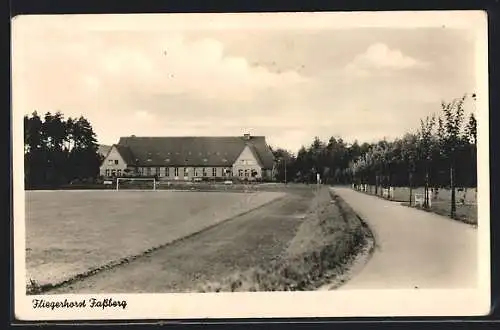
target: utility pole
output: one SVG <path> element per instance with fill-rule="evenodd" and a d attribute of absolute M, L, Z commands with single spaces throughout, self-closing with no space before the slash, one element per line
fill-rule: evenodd
<path fill-rule="evenodd" d="M 455 166 L 454 162 L 455 158 L 453 153 L 454 151 L 452 148 L 452 163 L 450 167 L 450 178 L 451 198 L 451 202 L 450 217 L 454 219 L 456 215 L 456 202 L 455 183 L 455 170 L 454 166 Z"/>
<path fill-rule="evenodd" d="M 286 186 L 287 183 L 287 169 L 286 158 L 283 158 L 284 162 L 284 182 Z"/>

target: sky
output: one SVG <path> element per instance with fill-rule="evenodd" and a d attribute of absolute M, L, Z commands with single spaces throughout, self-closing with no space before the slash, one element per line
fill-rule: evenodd
<path fill-rule="evenodd" d="M 360 16 L 269 16 L 248 15 L 227 17 L 206 14 L 201 16 L 152 15 L 146 16 L 127 15 L 109 18 L 94 15 L 17 17 L 13 22 L 13 109 L 24 114 L 62 111 L 66 118 L 84 116 L 90 121 L 101 144 L 114 144 L 122 136 L 238 136 L 247 133 L 266 136 L 268 144 L 295 152 L 303 145 L 309 145 L 316 135 L 325 141 L 331 136 L 341 137 L 348 142 L 369 142 L 384 138 L 391 139 L 418 128 L 420 119 L 440 111 L 441 100 L 450 101 L 467 93 L 477 93 L 477 33 L 475 25 L 431 24 L 401 25 L 411 19 L 376 16 L 372 26 Z"/>

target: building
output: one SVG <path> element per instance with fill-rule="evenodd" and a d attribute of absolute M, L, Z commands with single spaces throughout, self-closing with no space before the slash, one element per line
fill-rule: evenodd
<path fill-rule="evenodd" d="M 108 153 L 111 148 L 111 146 L 105 145 L 99 145 L 98 147 L 98 151 L 97 151 L 100 156 L 105 157 Z"/>
<path fill-rule="evenodd" d="M 100 168 L 100 175 L 107 178 L 130 176 L 156 177 L 161 180 L 225 179 L 232 178 L 252 180 L 256 179 L 267 180 L 273 180 L 275 162 L 273 154 L 264 137 L 245 135 L 238 137 L 143 137 L 132 136 L 120 138 L 118 143 L 111 146 Z"/>

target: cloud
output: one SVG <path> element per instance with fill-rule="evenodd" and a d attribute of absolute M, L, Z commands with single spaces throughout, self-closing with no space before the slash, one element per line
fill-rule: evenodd
<path fill-rule="evenodd" d="M 153 120 L 155 116 L 147 111 L 142 110 L 140 111 L 135 112 L 135 119 L 145 121 L 149 121 Z"/>
<path fill-rule="evenodd" d="M 42 25 L 26 29 L 14 43 L 17 56 L 14 66 L 15 73 L 21 79 L 27 98 L 32 98 L 35 104 L 69 103 L 73 105 L 79 102 L 83 105 L 89 97 L 126 98 L 136 95 L 187 93 L 199 98 L 248 100 L 261 90 L 285 88 L 308 81 L 294 70 L 276 74 L 263 67 L 250 65 L 246 58 L 226 55 L 223 43 L 211 38 L 188 40 L 178 33 L 172 32 L 142 32 L 108 31 L 100 32 L 82 29 L 73 29 L 69 26 L 62 30 Z"/>
<path fill-rule="evenodd" d="M 346 72 L 359 76 L 369 76 L 373 71 L 396 70 L 400 70 L 428 66 L 428 63 L 419 60 L 408 56 L 404 54 L 399 50 L 395 49 L 391 49 L 386 45 L 382 43 L 376 43 L 369 46 L 366 51 L 356 56 L 345 68 Z"/>
<path fill-rule="evenodd" d="M 257 112 L 269 112 L 269 95 L 282 100 L 293 99 L 293 95 L 289 97 L 279 96 L 293 93 L 309 80 L 292 70 L 275 73 L 263 66 L 251 65 L 247 57 L 230 55 L 223 43 L 215 38 L 186 38 L 182 33 L 174 31 L 100 31 L 63 24 L 30 24 L 26 20 L 24 25 L 18 25 L 13 33 L 13 99 L 15 110 L 30 113 L 36 109 L 39 113 L 62 111 L 66 117 L 84 115 L 92 124 L 100 139 L 111 142 L 118 136 L 132 131 L 138 134 L 165 134 L 167 125 L 174 122 L 181 127 L 202 118 L 208 121 L 233 119 L 241 122 Z M 247 126 L 254 126 L 251 119 L 247 119 Z M 250 104 L 260 109 L 248 110 Z M 242 108 L 247 109 L 245 113 L 240 113 Z"/>
<path fill-rule="evenodd" d="M 421 70 L 417 74 L 408 69 L 423 68 L 428 64 L 381 44 L 375 44 L 354 58 L 352 49 L 369 44 L 366 40 L 390 40 L 396 49 L 410 49 L 408 43 L 426 52 L 416 57 L 431 55 L 434 64 L 445 54 L 453 57 L 445 63 L 452 67 L 466 67 L 473 56 L 473 48 L 457 43 L 464 52 L 451 52 L 441 41 L 428 45 L 405 35 L 405 43 L 398 43 L 386 36 L 373 36 L 372 30 L 364 32 L 370 37 L 357 40 L 350 31 L 343 42 L 338 42 L 338 32 L 326 32 L 320 37 L 315 34 L 305 35 L 303 43 L 291 48 L 283 45 L 284 36 L 266 31 L 251 33 L 232 31 L 233 41 L 227 39 L 227 31 L 208 32 L 200 29 L 195 35 L 171 30 L 134 31 L 136 22 L 132 21 L 130 30 L 106 30 L 88 29 L 83 23 L 75 27 L 61 17 L 63 23 L 29 25 L 27 21 L 13 30 L 13 110 L 27 113 L 36 109 L 40 112 L 61 110 L 66 117 L 83 115 L 91 122 L 100 142 L 107 144 L 116 143 L 119 137 L 133 134 L 154 136 L 177 135 L 240 135 L 246 132 L 267 136 L 270 143 L 296 151 L 301 144 L 308 144 L 316 134 L 325 139 L 332 135 L 339 135 L 348 140 L 356 138 L 362 140 L 385 135 L 396 135 L 417 125 L 419 118 L 439 109 L 440 100 L 459 95 L 472 88 L 474 74 L 458 75 L 443 74 L 444 65 L 435 64 L 435 70 Z M 289 34 L 295 38 L 296 31 Z M 435 50 L 433 45 L 443 48 Z"/>

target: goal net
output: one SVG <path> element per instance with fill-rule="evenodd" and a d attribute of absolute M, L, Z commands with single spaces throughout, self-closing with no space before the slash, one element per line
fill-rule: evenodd
<path fill-rule="evenodd" d="M 134 189 L 139 190 L 156 190 L 157 186 L 157 182 L 155 178 L 117 178 L 116 181 L 116 190 Z"/>

